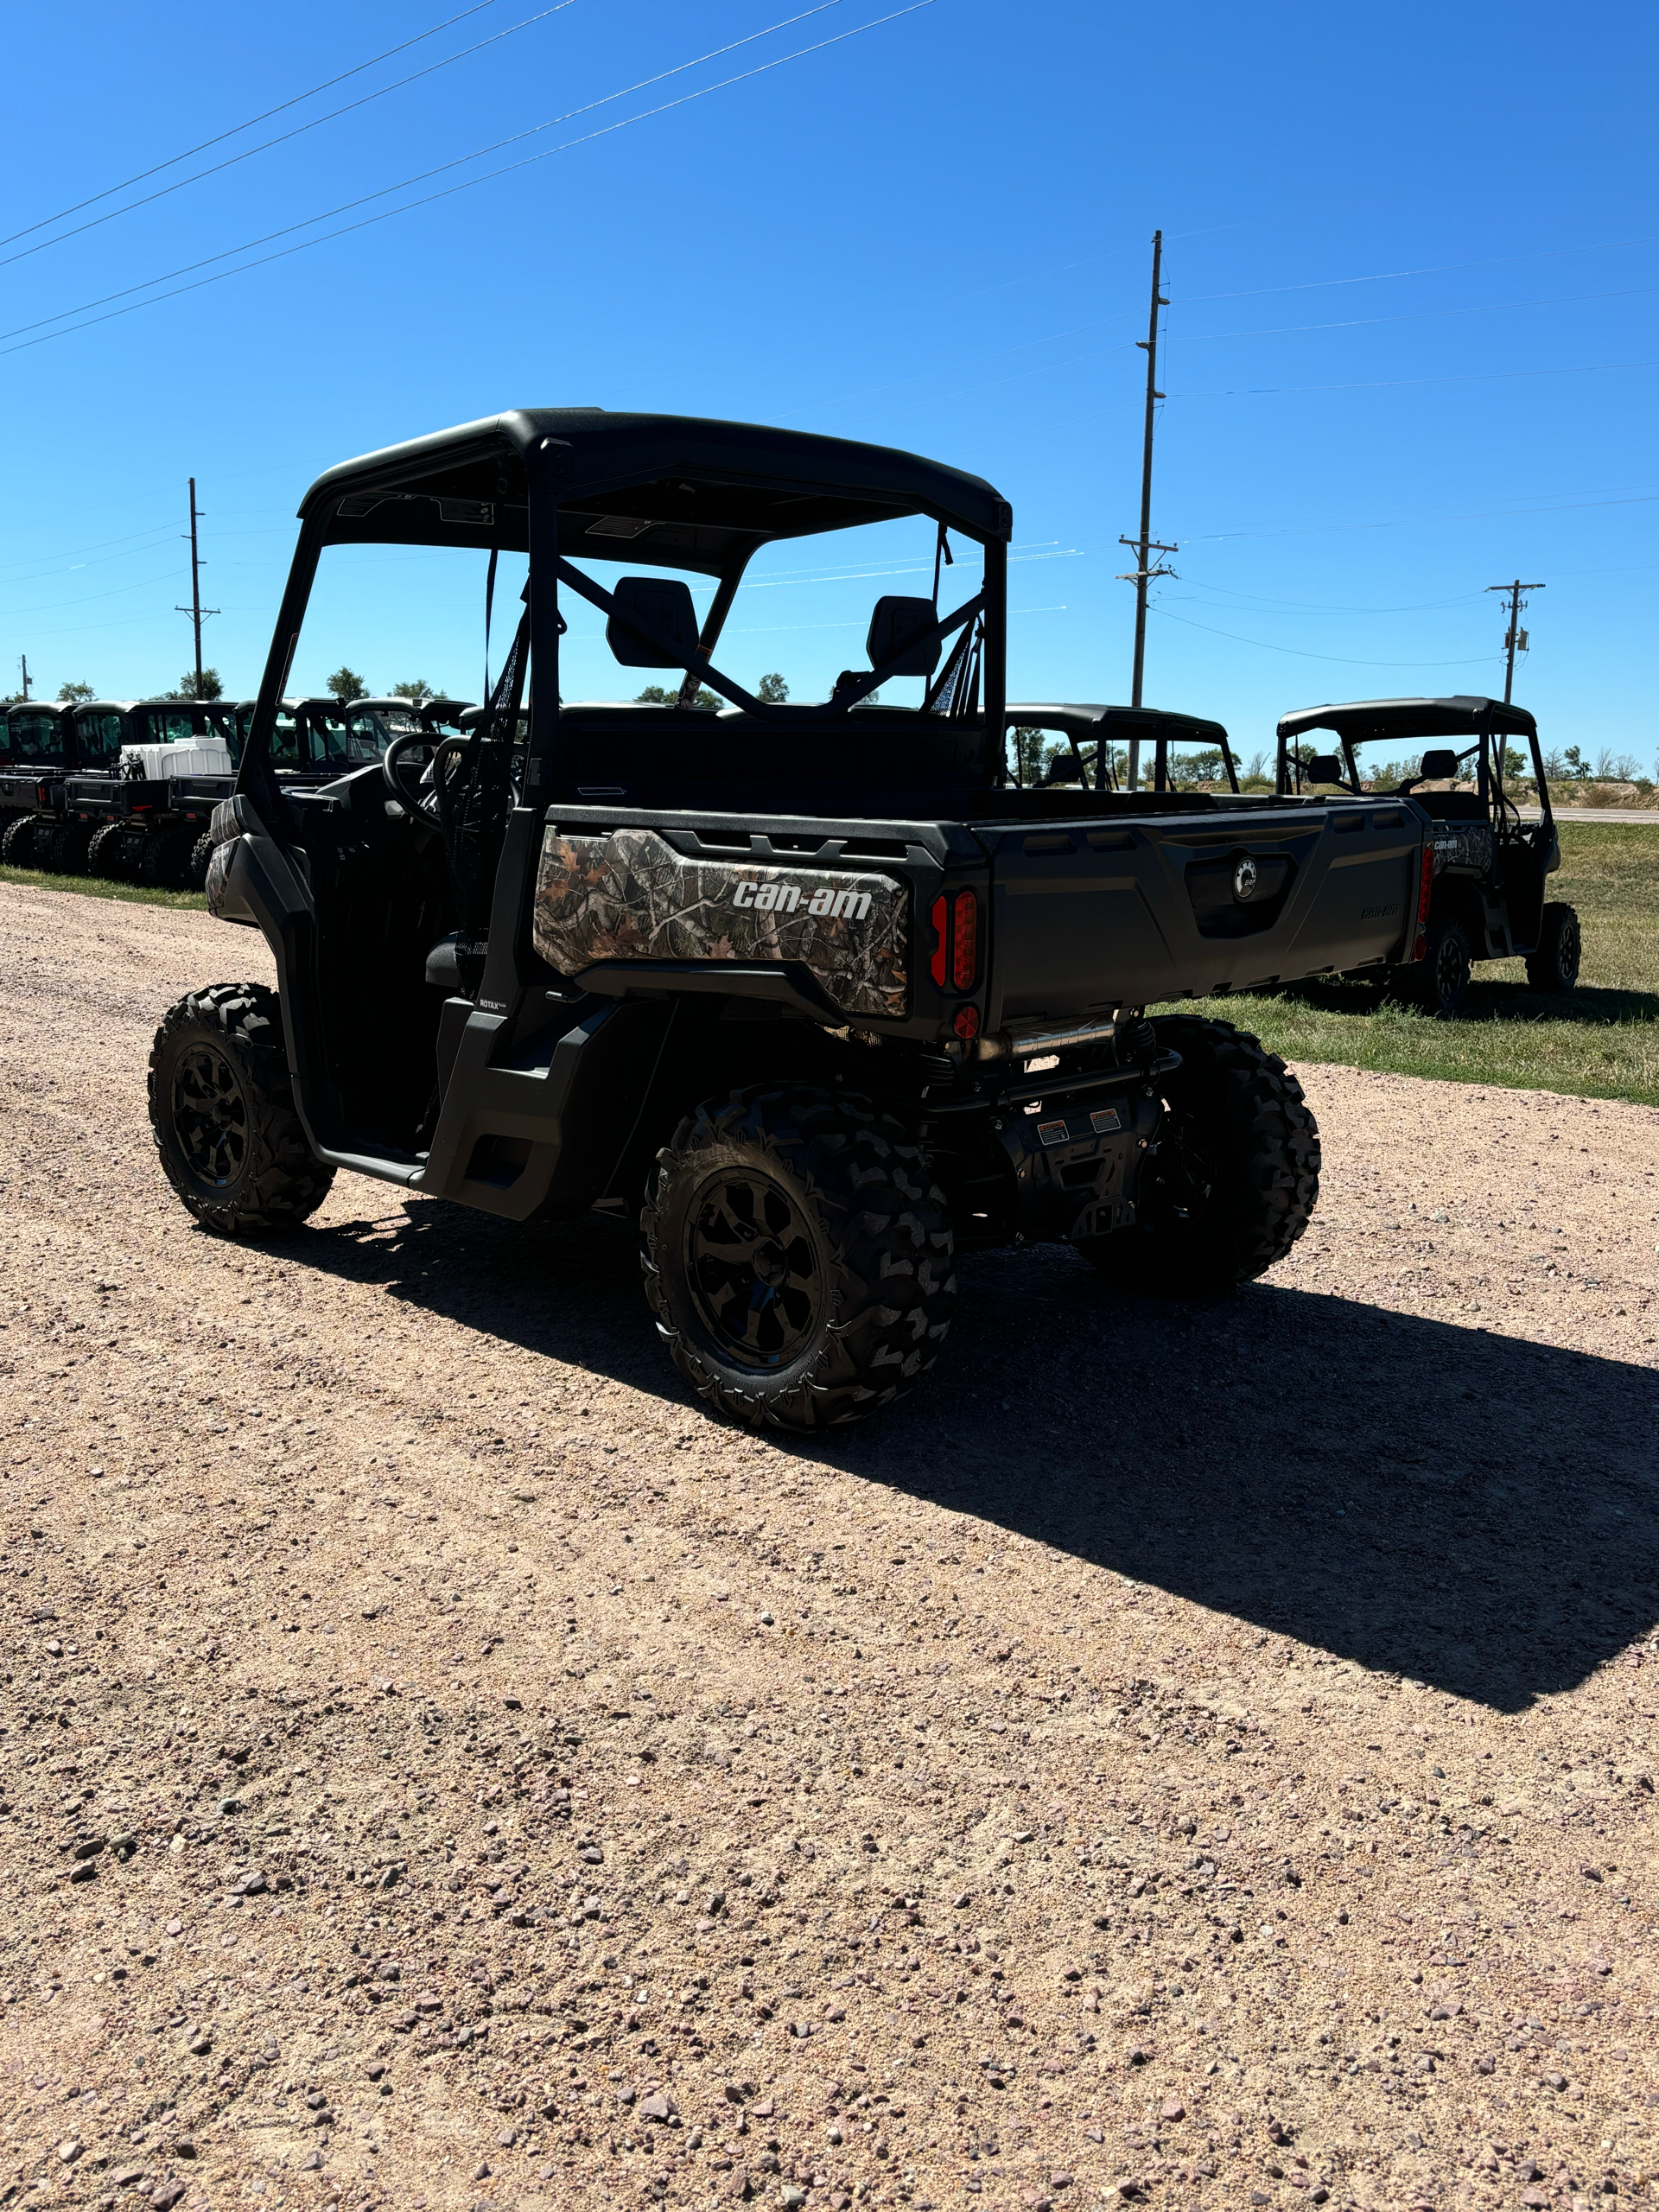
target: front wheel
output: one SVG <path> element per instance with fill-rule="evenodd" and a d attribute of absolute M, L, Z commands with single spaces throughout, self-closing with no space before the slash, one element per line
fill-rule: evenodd
<path fill-rule="evenodd" d="M 48 866 L 54 873 L 78 875 L 85 873 L 86 858 L 92 836 L 92 826 L 76 818 L 58 823 L 52 833 L 48 850 Z"/>
<path fill-rule="evenodd" d="M 1529 988 L 1536 993 L 1561 994 L 1571 992 L 1577 985 L 1581 963 L 1581 936 L 1577 912 L 1569 905 L 1552 901 L 1543 906 L 1540 939 L 1533 953 L 1527 957 L 1526 969 Z"/>
<path fill-rule="evenodd" d="M 207 1228 L 229 1237 L 267 1234 L 296 1226 L 315 1211 L 330 1189 L 334 1172 L 313 1154 L 294 1103 L 276 995 L 261 985 L 222 985 L 188 995 L 169 1009 L 156 1035 L 149 1068 L 149 1103 L 153 1131 L 165 1175 L 187 1208 Z"/>
<path fill-rule="evenodd" d="M 1283 1257 L 1305 1230 L 1317 1201 L 1321 1157 L 1318 1128 L 1296 1078 L 1252 1036 L 1224 1022 L 1170 1015 L 1154 1023 L 1159 1047 L 1179 1052 L 1182 1066 L 1163 1080 L 1164 1116 L 1141 1170 L 1135 1224 L 1080 1245 L 1086 1257 L 1123 1287 L 1177 1296 L 1211 1297 L 1261 1274 Z"/>
<path fill-rule="evenodd" d="M 945 1204 L 924 1155 L 897 1122 L 865 1101 L 802 1085 L 748 1089 L 698 1107 L 661 1153 L 641 1221 L 642 1269 L 657 1327 L 683 1376 L 716 1409 L 748 1427 L 817 1431 L 874 1413 L 912 1383 L 936 1356 L 950 1325 L 956 1294 L 953 1239 Z"/>

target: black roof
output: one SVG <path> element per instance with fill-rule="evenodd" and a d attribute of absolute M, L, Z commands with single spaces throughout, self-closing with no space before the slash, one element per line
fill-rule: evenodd
<path fill-rule="evenodd" d="M 32 700 L 10 702 L 5 709 L 7 714 L 43 713 L 60 716 L 72 715 L 80 702 Z"/>
<path fill-rule="evenodd" d="M 1013 525 L 1010 505 L 983 480 L 903 451 L 787 429 L 707 419 L 582 409 L 517 410 L 396 445 L 334 467 L 312 484 L 299 508 L 302 518 L 333 510 L 330 542 L 396 542 L 527 550 L 529 487 L 558 499 L 560 552 L 718 574 L 742 565 L 764 543 L 922 512 L 982 540 L 1007 540 Z"/>
<path fill-rule="evenodd" d="M 106 712 L 118 711 L 126 715 L 142 709 L 157 709 L 169 711 L 200 709 L 206 711 L 236 711 L 236 702 L 226 699 L 202 700 L 156 697 L 127 700 L 101 699 L 73 702 L 71 711 L 77 713 Z"/>
<path fill-rule="evenodd" d="M 1069 703 L 1026 704 L 1008 704 L 1004 717 L 1007 724 L 1058 728 L 1082 738 L 1094 739 L 1104 734 L 1109 741 L 1127 741 L 1133 738 L 1210 746 L 1225 746 L 1228 734 L 1221 723 L 1177 711 L 1123 706 Z"/>
<path fill-rule="evenodd" d="M 1276 729 L 1280 739 L 1293 739 L 1312 730 L 1326 729 L 1355 744 L 1376 738 L 1409 740 L 1444 735 L 1478 738 L 1484 732 L 1533 738 L 1536 734 L 1535 718 L 1522 708 L 1484 696 L 1457 696 L 1447 698 L 1377 700 L 1298 709 L 1281 717 Z"/>

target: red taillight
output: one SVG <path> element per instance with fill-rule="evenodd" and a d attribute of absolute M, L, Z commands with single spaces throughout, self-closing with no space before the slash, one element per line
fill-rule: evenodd
<path fill-rule="evenodd" d="M 1415 936 L 1412 957 L 1414 962 L 1426 958 L 1427 947 L 1427 931 L 1431 906 L 1433 879 L 1433 849 L 1426 843 L 1423 855 Z"/>
<path fill-rule="evenodd" d="M 954 900 L 951 970 L 951 980 L 957 990 L 971 990 L 976 979 L 978 963 L 977 927 L 977 899 L 973 890 L 959 891 Z"/>
<path fill-rule="evenodd" d="M 954 1018 L 953 1027 L 956 1036 L 964 1040 L 971 1040 L 979 1034 L 980 1017 L 976 1007 L 969 1005 L 959 1009 Z"/>
<path fill-rule="evenodd" d="M 931 922 L 936 938 L 936 944 L 930 963 L 930 972 L 936 985 L 942 988 L 945 980 L 947 966 L 948 905 L 944 896 L 941 895 L 935 900 L 931 912 Z"/>

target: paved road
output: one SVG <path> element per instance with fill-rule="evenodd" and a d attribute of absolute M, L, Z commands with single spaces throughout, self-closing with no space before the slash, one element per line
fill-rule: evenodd
<path fill-rule="evenodd" d="M 1556 823 L 1634 823 L 1659 826 L 1659 810 L 1640 810 L 1625 808 L 1599 808 L 1574 807 L 1555 809 Z M 1522 820 L 1539 820 L 1541 810 L 1523 808 L 1519 810 Z"/>
<path fill-rule="evenodd" d="M 1311 1067 L 1326 1190 L 1310 1233 L 1267 1281 L 1213 1309 L 1116 1298 L 1075 1255 L 1043 1249 L 967 1264 L 958 1329 L 929 1381 L 877 1424 L 814 1442 L 749 1439 L 691 1403 L 653 1340 L 630 1239 L 580 1226 L 524 1230 L 346 1176 L 300 1235 L 238 1248 L 198 1232 L 161 1183 L 143 1120 L 143 1063 L 157 1014 L 184 988 L 269 967 L 261 941 L 194 914 L 0 886 L 0 1488 L 8 1535 L 0 1984 L 0 2193 L 88 2206 L 133 2174 L 157 2202 L 565 2212 L 724 2206 L 1020 2208 L 1435 2207 L 1510 2212 L 1535 2154 L 1554 2204 L 1651 2175 L 1659 2075 L 1655 1618 L 1659 1618 L 1656 1114 L 1643 1108 Z"/>

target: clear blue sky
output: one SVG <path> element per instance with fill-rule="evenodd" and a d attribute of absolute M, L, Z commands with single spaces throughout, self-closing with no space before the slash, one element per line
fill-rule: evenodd
<path fill-rule="evenodd" d="M 44 695 L 74 678 L 119 696 L 167 687 L 187 664 L 184 480 L 200 480 L 211 658 L 237 694 L 257 683 L 305 483 L 339 458 L 511 404 L 596 404 L 774 422 L 909 447 L 988 475 L 1014 504 L 1011 688 L 1016 696 L 1126 698 L 1133 614 L 1118 535 L 1135 528 L 1149 235 L 1164 228 L 1170 298 L 1153 521 L 1180 549 L 1150 624 L 1147 700 L 1221 717 L 1249 753 L 1286 707 L 1331 698 L 1502 688 L 1496 580 L 1541 579 L 1518 690 L 1555 741 L 1630 753 L 1653 772 L 1659 261 L 1651 115 L 1656 19 L 1639 8 L 1123 9 L 1095 0 L 935 0 L 882 24 L 893 0 L 843 0 L 642 91 L 590 105 L 781 21 L 785 0 L 576 0 L 543 20 L 277 146 L 1 269 L 0 383 L 8 423 L 0 489 L 0 687 L 25 651 Z M 439 23 L 444 0 L 135 10 L 67 0 L 12 19 L 6 232 L 19 231 Z M 365 557 L 301 649 L 302 687 L 346 657 L 378 688 L 414 675 L 474 696 L 481 646 L 477 581 L 442 563 Z M 806 695 L 858 653 L 876 584 L 862 576 L 783 582 L 741 599 L 724 658 L 743 681 L 780 667 Z M 495 0 L 445 30 L 130 190 L 0 248 L 11 257 L 524 22 L 539 0 Z M 39 345 L 35 324 L 450 163 L 440 176 L 194 272 L 207 277 L 532 155 L 587 139 L 474 188 Z M 652 116 L 645 111 L 870 23 L 877 27 Z M 481 162 L 461 156 L 587 108 Z"/>

